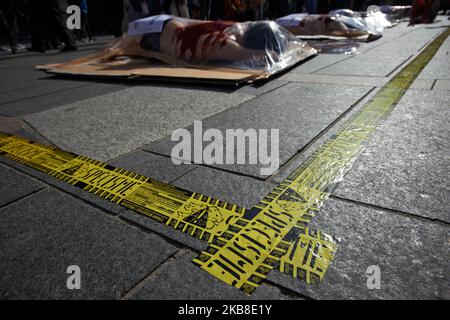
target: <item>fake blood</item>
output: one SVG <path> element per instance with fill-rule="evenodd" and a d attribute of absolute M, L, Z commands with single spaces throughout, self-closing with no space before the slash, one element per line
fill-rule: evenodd
<path fill-rule="evenodd" d="M 202 45 L 202 54 L 204 54 L 208 46 L 213 46 L 218 43 L 219 43 L 222 48 L 226 43 L 228 36 L 224 31 L 227 28 L 233 25 L 235 23 L 231 22 L 212 21 L 208 22 L 200 23 L 177 28 L 173 36 L 172 41 L 181 42 L 181 46 L 179 56 L 178 58 L 182 58 L 189 49 L 192 54 L 192 57 L 195 57 L 198 42 L 201 36 L 207 35 Z"/>

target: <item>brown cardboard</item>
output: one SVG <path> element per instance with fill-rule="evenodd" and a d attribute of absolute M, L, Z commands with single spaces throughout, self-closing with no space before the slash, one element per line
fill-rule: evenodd
<path fill-rule="evenodd" d="M 52 74 L 91 77 L 105 77 L 143 79 L 180 80 L 202 81 L 206 80 L 211 81 L 223 82 L 233 84 L 249 83 L 261 79 L 266 79 L 273 75 L 265 71 L 236 69 L 204 66 L 198 67 L 178 66 L 170 65 L 159 60 L 150 58 L 134 57 L 126 57 L 112 61 L 100 62 L 104 57 L 108 57 L 109 53 L 102 52 L 64 63 L 36 66 L 37 69 L 45 71 Z M 315 55 L 315 51 L 307 51 L 299 57 L 299 61 L 303 61 L 311 56 Z M 293 66 L 287 66 L 286 69 Z"/>

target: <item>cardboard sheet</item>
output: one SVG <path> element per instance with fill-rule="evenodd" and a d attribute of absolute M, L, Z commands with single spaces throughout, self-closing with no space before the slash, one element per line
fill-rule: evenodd
<path fill-rule="evenodd" d="M 236 22 L 205 21 L 185 19 L 166 15 L 158 15 L 137 20 L 130 23 L 129 33 L 125 34 L 107 47 L 104 51 L 64 63 L 39 66 L 37 68 L 53 74 L 89 77 L 104 77 L 182 81 L 200 81 L 240 84 L 268 78 L 280 72 L 284 71 L 317 54 L 316 50 L 297 38 L 290 32 L 271 21 L 246 22 L 242 23 Z"/>
<path fill-rule="evenodd" d="M 195 67 L 170 65 L 159 60 L 157 58 L 125 57 L 111 61 L 105 62 L 99 62 L 97 61 L 108 54 L 105 52 L 99 53 L 65 63 L 41 65 L 35 68 L 54 74 L 72 76 L 117 78 L 149 80 L 194 81 L 203 82 L 205 81 L 238 85 L 246 83 L 251 83 L 258 80 L 267 79 L 277 73 L 282 72 L 311 57 L 316 55 L 316 51 L 312 49 L 302 52 L 298 52 L 294 62 L 278 72 L 272 73 L 260 70 L 251 70 L 237 69 L 222 67 L 215 67 L 199 66 Z"/>

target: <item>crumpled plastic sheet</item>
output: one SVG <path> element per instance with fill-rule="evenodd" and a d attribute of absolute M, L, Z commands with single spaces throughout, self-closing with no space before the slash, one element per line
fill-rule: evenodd
<path fill-rule="evenodd" d="M 350 28 L 355 28 L 365 30 L 371 34 L 380 35 L 383 33 L 385 28 L 393 27 L 396 23 L 390 19 L 387 15 L 380 11 L 376 11 L 368 13 L 366 12 L 357 12 L 347 9 L 340 9 L 329 12 L 329 14 L 338 18 Z"/>
<path fill-rule="evenodd" d="M 391 26 L 391 24 L 382 13 L 363 14 L 346 9 L 341 9 L 330 12 L 330 14 L 315 14 L 311 15 L 303 13 L 299 14 L 292 14 L 275 20 L 282 26 L 303 39 L 334 39 L 351 38 L 366 41 L 374 40 L 380 37 L 387 26 Z"/>
<path fill-rule="evenodd" d="M 324 39 L 326 40 L 306 40 L 307 44 L 317 50 L 320 55 L 321 53 L 328 54 L 343 54 L 350 55 L 359 53 L 358 48 L 360 47 L 360 43 L 351 39 L 347 40 L 330 40 Z"/>
<path fill-rule="evenodd" d="M 187 19 L 166 15 L 158 15 L 137 20 L 130 23 L 128 32 L 106 50 L 111 52 L 111 58 L 123 56 L 135 56 L 153 58 L 160 60 L 174 66 L 189 67 L 219 67 L 261 71 L 271 74 L 290 66 L 318 52 L 273 21 L 263 21 L 239 23 L 224 21 L 207 21 Z"/>

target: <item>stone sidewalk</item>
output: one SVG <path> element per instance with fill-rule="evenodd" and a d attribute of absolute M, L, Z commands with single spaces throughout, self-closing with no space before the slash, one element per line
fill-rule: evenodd
<path fill-rule="evenodd" d="M 266 83 L 238 88 L 198 85 L 62 79 L 34 70 L 35 65 L 69 60 L 97 50 L 102 44 L 85 46 L 75 53 L 22 54 L 18 56 L 0 55 L 0 130 L 27 137 L 118 166 L 176 186 L 249 208 L 253 206 L 297 167 L 328 138 L 404 65 L 450 24 L 442 15 L 435 24 L 409 27 L 404 23 L 387 30 L 380 40 L 360 46 L 358 55 L 321 55 Z M 450 299 L 450 148 L 450 99 L 450 38 L 438 52 L 367 145 L 364 152 L 314 220 L 312 226 L 335 236 L 339 242 L 337 254 L 323 281 L 317 286 L 310 286 L 274 270 L 251 299 Z M 206 247 L 205 243 L 5 158 L 0 158 L 0 299 L 249 299 L 243 293 L 221 282 L 193 265 L 190 260 Z M 224 131 L 229 128 L 280 129 L 280 170 L 273 176 L 262 176 L 258 165 L 174 165 L 169 158 L 174 145 L 169 136 L 177 128 L 191 128 L 194 120 L 203 120 L 203 130 L 214 128 Z M 68 265 L 79 265 L 82 273 L 82 289 L 70 291 L 66 286 Z M 377 264 L 381 270 L 381 290 L 369 290 L 366 285 L 366 268 Z"/>

